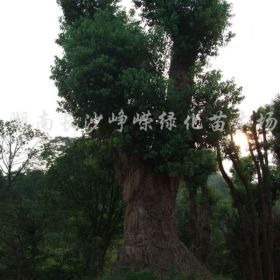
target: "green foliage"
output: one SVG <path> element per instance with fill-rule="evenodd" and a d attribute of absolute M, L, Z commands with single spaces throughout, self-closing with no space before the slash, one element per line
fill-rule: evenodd
<path fill-rule="evenodd" d="M 103 271 L 106 261 L 107 252 L 114 243 L 120 236 L 122 229 L 122 214 L 121 189 L 119 185 L 115 182 L 112 156 L 102 147 L 96 142 L 89 139 L 79 139 L 70 146 L 61 157 L 56 160 L 47 173 L 46 181 L 48 188 L 48 207 L 51 214 L 54 218 L 50 219 L 49 230 L 49 242 L 54 241 L 48 245 L 50 253 L 48 260 L 49 264 L 47 267 L 53 269 L 59 267 L 65 267 L 66 271 L 70 269 L 77 275 L 81 274 L 86 275 L 97 274 Z"/>
<path fill-rule="evenodd" d="M 145 84 L 147 78 L 155 72 L 153 65 L 157 65 L 160 58 L 154 49 L 157 45 L 161 45 L 161 42 L 155 42 L 155 38 L 151 35 L 146 36 L 144 31 L 134 22 L 127 23 L 128 19 L 123 13 L 119 13 L 116 17 L 106 10 L 97 12 L 94 18 L 82 18 L 79 25 L 71 28 L 65 27 L 64 31 L 60 36 L 58 44 L 64 48 L 65 54 L 62 59 L 57 58 L 55 67 L 53 69 L 53 76 L 59 89 L 59 94 L 65 101 L 61 103 L 63 109 L 72 113 L 80 126 L 84 126 L 84 119 L 86 114 L 91 115 L 92 110 L 108 118 L 112 112 L 116 113 L 122 108 L 126 111 L 128 104 L 128 98 L 134 97 L 137 106 L 140 100 L 144 103 L 142 96 L 128 96 L 132 93 L 125 88 L 127 87 L 135 94 L 140 95 L 139 89 L 146 90 L 152 84 Z M 154 97 L 158 102 L 163 96 L 157 96 L 155 91 L 152 97 L 151 93 L 155 86 L 150 89 L 150 102 Z M 130 88 L 133 80 L 135 88 Z M 148 93 L 145 97 L 147 103 Z M 155 100 L 151 105 L 155 104 Z"/>
<path fill-rule="evenodd" d="M 122 214 L 121 187 L 114 181 L 113 163 L 112 156 L 95 142 L 88 139 L 81 139 L 74 142 L 64 151 L 64 145 L 58 145 L 63 151 L 57 159 L 51 161 L 52 165 L 46 173 L 39 170 L 30 171 L 24 174 L 19 174 L 11 189 L 7 190 L 5 184 L 5 176 L 0 178 L 0 278 L 10 280 L 18 279 L 39 280 L 51 279 L 72 280 L 99 274 L 114 260 L 115 248 L 118 244 L 122 227 Z"/>
<path fill-rule="evenodd" d="M 200 74 L 196 75 L 197 84 L 180 94 L 173 88 L 172 84 L 166 77 L 166 61 L 168 57 L 169 43 L 162 29 L 158 26 L 145 31 L 137 21 L 132 21 L 122 12 L 112 13 L 111 9 L 100 9 L 95 12 L 94 16 L 81 18 L 73 27 L 65 23 L 57 43 L 63 48 L 65 53 L 62 58 L 56 58 L 55 65 L 52 70 L 52 76 L 59 90 L 60 102 L 60 108 L 72 114 L 78 127 L 84 128 L 87 116 L 93 116 L 93 112 L 103 115 L 104 120 L 100 124 L 97 132 L 91 133 L 95 137 L 107 140 L 110 145 L 118 149 L 152 162 L 161 171 L 166 171 L 174 175 L 184 170 L 183 165 L 188 149 L 194 146 L 196 141 L 205 146 L 210 137 L 199 134 L 191 135 L 184 125 L 184 121 L 188 114 L 199 112 L 204 116 L 204 122 L 210 131 L 209 118 L 213 112 L 217 113 L 218 109 L 230 114 L 230 118 L 236 115 L 235 105 L 241 102 L 240 91 L 232 81 L 226 82 L 221 82 L 222 75 L 218 72 L 210 73 L 204 76 Z M 152 114 L 154 130 L 140 131 L 138 126 L 133 125 L 132 121 L 136 113 L 148 112 Z M 168 112 L 175 112 L 178 126 L 171 131 L 160 129 L 156 120 L 163 111 Z M 112 114 L 118 115 L 121 109 L 128 115 L 128 120 L 122 133 L 116 131 L 117 125 L 108 125 L 108 120 Z M 194 99 L 192 104 L 187 100 Z"/>
<path fill-rule="evenodd" d="M 62 99 L 60 103 L 61 108 L 73 114 L 77 125 L 84 128 L 86 115 L 92 116 L 93 112 L 103 115 L 104 121 L 100 124 L 98 133 L 94 135 L 106 139 L 115 147 L 124 149 L 147 159 L 152 159 L 172 156 L 174 158 L 181 153 L 177 148 L 183 144 L 183 137 L 168 142 L 171 138 L 171 134 L 161 132 L 159 127 L 146 133 L 131 124 L 136 113 L 147 112 L 149 109 L 155 118 L 168 107 L 165 101 L 167 82 L 163 75 L 165 69 L 164 52 L 165 40 L 160 30 L 154 30 L 148 33 L 140 28 L 137 22 L 132 22 L 122 13 L 113 16 L 109 10 L 97 12 L 94 19 L 84 18 L 79 25 L 71 28 L 66 28 L 57 42 L 64 48 L 65 54 L 62 59 L 57 58 L 55 67 L 53 69 L 53 77 L 59 90 L 59 94 Z M 108 120 L 113 112 L 116 116 L 122 108 L 129 119 L 129 123 L 122 134 L 116 131 L 116 125 L 108 126 Z M 176 155 L 172 154 L 177 146 Z"/>
<path fill-rule="evenodd" d="M 199 146 L 210 148 L 215 147 L 217 143 L 217 141 L 229 133 L 229 132 L 233 132 L 233 128 L 238 128 L 239 111 L 238 106 L 244 98 L 242 94 L 242 88 L 237 86 L 233 80 L 222 81 L 222 72 L 214 70 L 206 73 L 202 72 L 200 68 L 198 68 L 195 78 L 194 93 L 192 109 L 193 114 L 201 114 L 201 121 L 203 125 L 203 131 L 199 130 L 193 132 L 193 137 Z M 219 112 L 220 111 L 228 118 L 224 119 L 225 123 L 224 131 L 213 131 L 212 124 L 208 119 Z"/>
<path fill-rule="evenodd" d="M 76 138 L 62 137 L 58 136 L 53 139 L 51 139 L 46 143 L 44 144 L 43 149 L 40 155 L 40 160 L 44 162 L 46 162 L 46 166 L 47 168 L 51 166 L 58 157 L 62 155 L 65 151 L 75 139 Z"/>
<path fill-rule="evenodd" d="M 190 184 L 197 187 L 204 183 L 206 180 L 207 182 L 208 177 L 217 171 L 217 164 L 216 160 L 215 155 L 212 151 L 204 149 L 199 149 L 197 150 L 189 150 L 187 154 L 186 153 L 186 158 L 188 158 L 189 159 L 185 161 L 185 169 L 184 173 L 186 177 L 186 181 Z"/>
<path fill-rule="evenodd" d="M 247 181 L 252 183 L 254 181 L 256 174 L 256 172 L 254 164 L 251 158 L 249 157 L 242 157 L 240 160 L 240 167 L 242 170 Z M 232 169 L 230 170 L 232 174 L 234 183 L 238 185 L 238 186 L 242 188 L 242 184 L 240 181 L 240 179 L 235 169 L 234 168 L 230 168 Z"/>
<path fill-rule="evenodd" d="M 220 0 L 202 0 L 198 1 L 192 0 L 167 1 L 157 0 L 134 0 L 135 5 L 143 8 L 143 16 L 152 25 L 158 25 L 163 26 L 164 29 L 171 38 L 175 46 L 174 51 L 176 56 L 180 57 L 184 61 L 193 62 L 200 58 L 203 62 L 208 55 L 216 55 L 217 51 L 217 48 L 227 42 L 232 37 L 232 33 L 225 31 L 230 25 L 229 20 L 231 17 L 230 6 L 226 1 Z"/>
<path fill-rule="evenodd" d="M 0 218 L 1 222 L 0 239 L 0 278 L 10 280 L 17 279 L 19 274 L 23 277 L 30 279 L 38 279 L 37 270 L 41 263 L 43 254 L 42 251 L 43 236 L 46 219 L 46 213 L 42 207 L 43 175 L 42 171 L 33 171 L 25 175 L 21 175 L 14 184 L 12 189 L 8 192 L 1 188 L 0 195 Z"/>
<path fill-rule="evenodd" d="M 237 222 L 236 212 L 232 204 L 232 200 L 224 181 L 220 175 L 216 175 L 216 179 L 210 181 L 211 207 L 211 244 L 209 260 L 209 266 L 213 272 L 221 274 L 233 279 L 242 279 L 242 272 L 239 268 L 243 265 L 242 255 L 242 245 L 238 239 L 239 238 L 236 231 L 238 225 Z"/>
<path fill-rule="evenodd" d="M 214 275 L 224 275 L 222 278 L 216 277 L 213 279 L 243 279 L 243 270 L 244 260 L 242 252 L 243 249 L 238 230 L 236 211 L 233 206 L 230 195 L 224 180 L 219 174 L 211 175 L 208 180 L 209 198 L 211 210 L 210 221 L 211 238 L 208 261 L 207 265 L 210 271 L 212 271 Z M 188 189 L 183 186 L 179 189 L 176 206 L 176 216 L 178 232 L 181 240 L 190 248 L 193 241 L 193 229 L 192 216 L 190 212 L 190 201 Z M 197 202 L 199 208 L 202 197 L 198 187 Z M 201 222 L 199 214 L 196 223 L 198 224 Z"/>
<path fill-rule="evenodd" d="M 110 7 L 111 4 L 114 4 L 118 2 L 118 0 L 57 0 L 58 4 L 62 7 L 63 12 L 65 21 L 69 24 L 73 24 L 77 21 L 82 17 L 93 17 L 97 11 L 97 10 L 106 8 Z"/>

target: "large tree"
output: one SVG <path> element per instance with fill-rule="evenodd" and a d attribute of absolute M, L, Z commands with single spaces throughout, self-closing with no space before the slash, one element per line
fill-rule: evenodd
<path fill-rule="evenodd" d="M 203 116 L 205 123 L 209 129 L 208 113 L 217 112 L 217 108 L 230 112 L 240 100 L 239 91 L 232 82 L 220 83 L 221 75 L 216 72 L 206 75 L 199 75 L 197 69 L 205 65 L 207 57 L 217 54 L 217 49 L 231 38 L 231 33 L 227 31 L 230 16 L 230 5 L 224 0 L 178 1 L 134 1 L 137 7 L 141 8 L 143 21 L 135 20 L 119 9 L 114 0 L 85 1 L 58 0 L 64 12 L 61 34 L 57 42 L 64 50 L 63 58 L 56 58 L 52 76 L 59 90 L 60 108 L 72 114 L 77 125 L 83 128 L 89 117 L 102 114 L 103 118 L 98 129 L 91 132 L 91 136 L 100 139 L 105 146 L 113 148 L 117 161 L 116 172 L 124 187 L 125 221 L 124 243 L 119 260 L 119 265 L 140 268 L 147 267 L 159 272 L 168 272 L 174 270 L 188 275 L 200 271 L 204 278 L 208 277 L 198 262 L 178 238 L 174 218 L 174 207 L 179 182 L 185 178 L 186 164 L 190 150 L 194 151 L 199 144 L 202 148 L 211 147 L 212 134 L 207 130 L 206 136 L 199 133 L 192 134 L 184 124 L 187 115 L 194 112 L 199 113 Z M 133 120 L 137 113 L 141 116 L 148 115 L 154 122 L 147 125 L 147 130 L 140 130 Z M 128 118 L 121 134 L 117 123 L 108 124 L 108 119 L 114 115 L 121 118 L 121 109 Z M 175 112 L 177 122 L 172 131 L 168 130 L 167 122 L 160 122 L 160 116 L 166 121 L 169 112 Z M 142 23 L 147 23 L 150 27 L 144 28 Z M 211 100 L 212 89 L 216 90 Z M 197 99 L 197 91 L 202 93 Z"/>

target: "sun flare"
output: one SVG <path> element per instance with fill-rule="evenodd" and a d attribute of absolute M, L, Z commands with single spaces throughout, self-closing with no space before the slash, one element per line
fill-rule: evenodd
<path fill-rule="evenodd" d="M 244 133 L 243 133 L 240 131 L 239 131 L 233 136 L 235 144 L 239 146 L 241 150 L 241 152 L 246 152 L 248 149 L 248 140 Z"/>

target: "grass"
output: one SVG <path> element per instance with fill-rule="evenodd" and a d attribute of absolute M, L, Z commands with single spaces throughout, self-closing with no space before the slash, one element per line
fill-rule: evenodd
<path fill-rule="evenodd" d="M 112 271 L 101 277 L 96 280 L 201 280 L 195 277 L 186 277 L 178 275 L 172 275 L 164 277 L 158 276 L 153 273 L 149 271 Z M 221 277 L 216 277 L 213 279 L 218 280 L 231 280 Z"/>

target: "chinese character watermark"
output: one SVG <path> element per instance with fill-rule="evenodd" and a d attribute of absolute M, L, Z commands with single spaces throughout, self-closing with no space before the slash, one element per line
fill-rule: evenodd
<path fill-rule="evenodd" d="M 116 122 L 119 127 L 120 125 L 120 127 L 117 131 L 121 132 L 123 131 L 123 127 L 126 122 L 128 118 L 124 113 L 124 112 L 121 108 L 121 110 L 118 115 L 117 117 L 114 113 L 112 113 L 112 117 L 110 118 L 109 119 L 109 124 L 111 124 L 115 122 Z"/>
<path fill-rule="evenodd" d="M 168 114 L 165 112 L 163 112 L 159 117 L 160 128 L 162 131 L 165 126 L 170 132 L 173 128 L 177 127 L 176 126 L 176 120 L 174 112 L 169 112 Z"/>
<path fill-rule="evenodd" d="M 272 131 L 276 128 L 277 124 L 277 118 L 276 120 L 273 116 L 273 112 L 268 112 L 266 116 L 264 116 L 261 112 L 260 117 L 257 121 L 258 124 L 262 127 L 264 126 L 268 131 Z"/>
<path fill-rule="evenodd" d="M 137 113 L 133 120 L 133 124 L 139 124 L 140 130 L 148 131 L 146 130 L 150 129 L 151 131 L 152 127 L 151 123 L 153 123 L 153 119 L 151 118 L 151 114 L 149 110 L 147 113 L 142 112 L 141 115 Z"/>
<path fill-rule="evenodd" d="M 94 113 L 94 117 L 90 117 L 89 115 L 86 115 L 85 122 L 85 126 L 84 130 L 88 133 L 91 133 L 98 128 L 99 123 L 100 123 L 102 119 L 103 121 L 103 115 L 98 115 L 95 111 Z"/>

